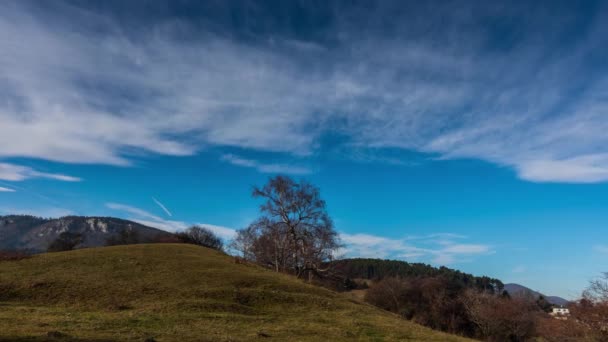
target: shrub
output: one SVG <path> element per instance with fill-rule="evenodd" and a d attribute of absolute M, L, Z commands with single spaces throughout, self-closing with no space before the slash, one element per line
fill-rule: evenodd
<path fill-rule="evenodd" d="M 182 232 L 176 233 L 176 237 L 181 241 L 185 243 L 193 244 L 218 250 L 223 250 L 223 242 L 217 235 L 207 228 L 199 226 L 193 226 Z"/>

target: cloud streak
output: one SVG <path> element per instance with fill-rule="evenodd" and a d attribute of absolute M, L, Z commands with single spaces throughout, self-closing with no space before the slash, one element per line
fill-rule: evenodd
<path fill-rule="evenodd" d="M 42 172 L 24 166 L 6 163 L 0 163 L 0 180 L 11 181 L 21 181 L 32 178 L 41 178 L 61 181 L 70 182 L 78 182 L 82 180 L 80 178 L 66 175 Z"/>
<path fill-rule="evenodd" d="M 171 232 L 175 232 L 182 231 L 193 225 L 198 225 L 206 228 L 210 230 L 226 241 L 231 239 L 236 235 L 236 230 L 226 227 L 205 223 L 191 223 L 175 220 L 167 220 L 140 208 L 139 208 L 125 204 L 109 202 L 105 204 L 107 208 L 128 214 L 128 219 L 132 220 L 141 224 Z"/>
<path fill-rule="evenodd" d="M 169 217 L 173 216 L 171 212 L 166 208 L 167 207 L 155 198 L 153 196 L 152 199 Z"/>
<path fill-rule="evenodd" d="M 299 166 L 283 164 L 271 163 L 263 163 L 256 160 L 249 159 L 243 158 L 233 154 L 226 154 L 221 157 L 221 160 L 229 163 L 236 166 L 244 167 L 249 168 L 253 168 L 257 170 L 262 173 L 270 173 L 274 174 L 278 173 L 287 174 L 303 175 L 312 173 L 312 170 L 308 168 Z"/>
<path fill-rule="evenodd" d="M 13 189 L 8 188 L 4 187 L 0 187 L 0 192 L 15 192 L 15 190 Z"/>

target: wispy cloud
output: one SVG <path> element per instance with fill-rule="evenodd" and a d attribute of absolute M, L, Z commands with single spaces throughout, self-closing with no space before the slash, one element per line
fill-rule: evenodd
<path fill-rule="evenodd" d="M 43 178 L 62 181 L 71 182 L 77 182 L 82 180 L 80 178 L 66 175 L 42 172 L 33 169 L 29 167 L 18 165 L 6 163 L 0 163 L 0 180 L 13 181 L 21 181 L 32 178 Z"/>
<path fill-rule="evenodd" d="M 173 18 L 154 20 L 155 26 L 140 30 L 107 11 L 103 13 L 58 3 L 42 8 L 15 2 L 5 5 L 0 15 L 0 72 L 3 76 L 0 106 L 0 157 L 31 157 L 66 162 L 129 165 L 133 154 L 191 155 L 209 144 L 309 156 L 318 152 L 324 137 L 332 134 L 344 136 L 345 145 L 422 151 L 448 158 L 476 158 L 512 168 L 522 179 L 540 182 L 598 182 L 608 180 L 607 92 L 608 69 L 588 62 L 605 56 L 596 48 L 608 44 L 608 23 L 603 19 L 606 7 L 598 8 L 594 17 L 582 18 L 560 5 L 535 11 L 540 4 L 521 6 L 468 5 L 414 6 L 407 13 L 414 20 L 397 20 L 394 25 L 382 25 L 396 13 L 392 5 L 378 2 L 372 12 L 356 6 L 327 10 L 328 26 L 319 29 L 320 41 L 299 41 L 278 31 L 243 44 L 225 34 Z M 498 14 L 520 18 L 514 40 L 502 48 L 487 46 L 499 33 L 487 23 Z M 308 173 L 308 168 L 258 162 L 230 155 L 225 161 L 264 172 Z M 586 22 L 588 29 L 573 32 L 568 20 Z M 563 40 L 578 33 L 578 39 Z M 185 34 L 198 39 L 182 39 Z"/>
<path fill-rule="evenodd" d="M 512 273 L 519 274 L 519 273 L 523 273 L 527 271 L 527 267 L 522 265 L 519 265 L 512 269 Z"/>
<path fill-rule="evenodd" d="M 479 244 L 468 244 L 455 241 L 465 238 L 455 234 L 435 234 L 423 237 L 414 237 L 399 239 L 390 238 L 366 234 L 349 234 L 343 233 L 339 235 L 341 239 L 346 245 L 342 253 L 350 257 L 361 257 L 384 258 L 403 259 L 409 261 L 427 261 L 439 265 L 447 265 L 465 261 L 472 257 L 494 253 L 489 245 Z"/>
<path fill-rule="evenodd" d="M 230 240 L 235 236 L 236 230 L 226 227 L 205 223 L 191 223 L 175 220 L 167 220 L 140 208 L 120 203 L 106 203 L 106 207 L 118 211 L 129 214 L 127 218 L 144 225 L 160 229 L 171 232 L 175 232 L 184 230 L 193 225 L 198 225 L 207 228 L 217 234 L 221 238 L 225 240 Z"/>
<path fill-rule="evenodd" d="M 283 164 L 269 163 L 263 163 L 256 160 L 248 159 L 243 158 L 233 154 L 225 154 L 220 159 L 234 165 L 244 167 L 257 169 L 259 172 L 266 173 L 273 173 L 296 174 L 308 174 L 312 172 L 312 170 L 308 168 L 299 166 Z"/>
<path fill-rule="evenodd" d="M 15 192 L 15 190 L 10 188 L 2 187 L 0 187 L 0 192 Z"/>
<path fill-rule="evenodd" d="M 159 216 L 153 214 L 145 210 L 132 206 L 124 204 L 111 202 L 106 204 L 107 208 L 126 213 L 128 214 L 127 218 L 144 225 L 172 232 L 183 230 L 187 228 L 188 224 L 185 222 L 174 220 L 167 220 Z"/>
<path fill-rule="evenodd" d="M 171 217 L 172 216 L 173 216 L 171 212 L 166 208 L 167 207 L 155 198 L 153 196 L 152 199 L 167 215 Z"/>

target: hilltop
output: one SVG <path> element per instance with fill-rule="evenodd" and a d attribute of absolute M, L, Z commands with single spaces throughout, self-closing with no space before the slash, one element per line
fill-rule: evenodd
<path fill-rule="evenodd" d="M 83 241 L 75 248 L 96 247 L 104 246 L 108 239 L 115 238 L 124 231 L 135 234 L 141 242 L 149 242 L 160 237 L 169 236 L 167 232 L 154 228 L 145 226 L 138 223 L 122 219 L 110 217 L 98 217 L 68 216 L 54 219 L 37 217 L 26 215 L 11 215 L 7 216 L 0 216 L 0 250 L 24 249 L 33 252 L 43 252 L 62 233 L 67 232 L 82 235 Z"/>
<path fill-rule="evenodd" d="M 159 341 L 248 341 L 258 339 L 272 341 L 364 340 L 383 341 L 466 341 L 462 338 L 437 332 L 402 319 L 392 314 L 326 289 L 306 284 L 294 277 L 269 271 L 257 266 L 244 263 L 220 252 L 197 246 L 181 244 L 145 244 L 84 249 L 67 252 L 39 254 L 25 260 L 0 262 L 0 341 L 33 341 L 46 340 L 44 336 L 67 336 L 84 341 L 142 341 L 148 337 Z"/>
<path fill-rule="evenodd" d="M 363 258 L 353 258 L 351 259 L 340 259 L 332 262 L 332 268 L 343 277 L 350 279 L 356 279 L 360 281 L 377 281 L 386 278 L 395 277 L 404 279 L 406 278 L 433 277 L 440 276 L 448 280 L 455 285 L 481 290 L 502 291 L 504 284 L 498 279 L 492 278 L 484 276 L 480 277 L 442 266 L 436 267 L 421 263 L 411 263 L 400 260 L 390 260 Z"/>

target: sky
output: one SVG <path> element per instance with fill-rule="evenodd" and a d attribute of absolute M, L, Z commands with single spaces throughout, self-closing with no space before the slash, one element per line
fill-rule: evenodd
<path fill-rule="evenodd" d="M 67 215 L 98 215 L 122 217 L 174 232 L 195 224 L 206 224 L 226 240 L 257 217 L 260 203 L 251 197 L 251 188 L 280 173 L 318 185 L 344 245 L 342 256 L 387 258 L 441 265 L 522 284 L 549 295 L 577 298 L 589 280 L 608 270 L 608 35 L 608 5 L 600 1 L 377 1 L 10 1 L 2 1 L 0 13 L 0 214 L 32 214 L 47 217 Z"/>

